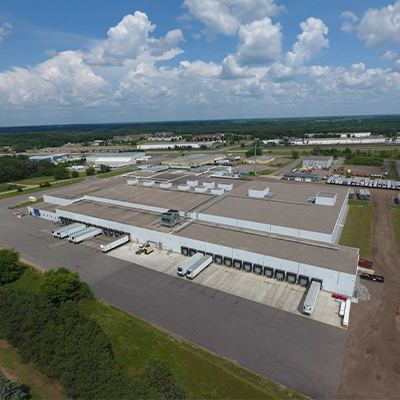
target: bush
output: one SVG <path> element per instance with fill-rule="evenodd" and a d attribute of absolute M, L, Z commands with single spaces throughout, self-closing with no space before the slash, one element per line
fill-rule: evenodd
<path fill-rule="evenodd" d="M 4 285 L 4 284 L 13 282 L 20 278 L 24 271 L 25 267 L 20 263 L 19 258 L 19 253 L 11 249 L 0 249 L 0 285 Z"/>
<path fill-rule="evenodd" d="M 19 400 L 30 399 L 29 388 L 24 385 L 21 385 L 8 379 L 0 373 L 0 399 L 5 400 Z"/>
<path fill-rule="evenodd" d="M 78 178 L 79 177 L 79 173 L 76 171 L 72 171 L 71 173 L 71 177 L 74 178 Z"/>
<path fill-rule="evenodd" d="M 383 166 L 384 162 L 385 161 L 381 158 L 369 156 L 359 156 L 353 155 L 345 158 L 345 164 L 352 165 L 374 166 Z"/>
<path fill-rule="evenodd" d="M 248 150 L 245 154 L 247 158 L 255 155 L 255 151 L 253 147 L 252 149 Z M 262 155 L 262 149 L 260 147 L 256 147 L 256 154 L 257 156 Z"/>
<path fill-rule="evenodd" d="M 94 175 L 96 171 L 95 170 L 93 167 L 89 167 L 88 169 L 87 167 L 86 174 L 88 176 Z"/>
<path fill-rule="evenodd" d="M 22 188 L 18 186 L 17 188 L 17 192 L 23 192 L 23 189 Z"/>
<path fill-rule="evenodd" d="M 56 181 L 60 180 L 69 179 L 70 176 L 68 171 L 67 171 L 65 167 L 59 167 L 61 166 L 57 167 L 56 168 L 54 171 L 54 177 Z"/>
<path fill-rule="evenodd" d="M 100 173 L 106 173 L 111 171 L 111 167 L 107 165 L 101 164 L 100 167 Z"/>
<path fill-rule="evenodd" d="M 40 187 L 51 187 L 51 184 L 47 181 L 45 182 L 40 184 Z"/>
<path fill-rule="evenodd" d="M 76 301 L 82 298 L 94 298 L 93 293 L 90 289 L 87 283 L 81 281 L 78 273 L 73 273 L 64 268 L 60 268 L 57 270 L 50 270 L 44 273 L 44 279 L 40 289 L 40 294 L 46 299 L 53 303 L 59 303 L 71 300 Z"/>

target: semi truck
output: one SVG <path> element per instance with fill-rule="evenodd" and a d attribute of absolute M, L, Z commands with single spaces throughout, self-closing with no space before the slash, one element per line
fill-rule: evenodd
<path fill-rule="evenodd" d="M 211 256 L 205 255 L 206 256 L 202 256 L 200 260 L 199 260 L 190 267 L 189 267 L 187 271 L 186 276 L 188 279 L 192 279 L 196 277 L 199 274 L 207 267 L 211 264 L 213 260 Z"/>
<path fill-rule="evenodd" d="M 303 312 L 309 315 L 311 315 L 314 309 L 320 289 L 321 289 L 321 283 L 317 281 L 313 281 L 310 287 L 303 305 Z"/>
<path fill-rule="evenodd" d="M 103 233 L 103 229 L 94 227 L 90 227 L 82 231 L 80 231 L 69 236 L 69 241 L 74 243 L 76 244 L 88 239 L 91 239 Z"/>
<path fill-rule="evenodd" d="M 84 224 L 71 224 L 68 229 L 63 230 L 60 232 L 56 232 L 54 236 L 58 238 L 62 239 L 69 236 L 77 233 L 84 230 L 86 227 L 86 225 Z"/>
<path fill-rule="evenodd" d="M 52 235 L 55 236 L 56 236 L 57 233 L 64 231 L 68 229 L 70 229 L 76 226 L 80 226 L 84 224 L 77 223 L 73 223 L 75 224 L 61 226 L 61 227 L 53 229 L 52 231 Z"/>
<path fill-rule="evenodd" d="M 179 276 L 183 276 L 187 274 L 188 269 L 198 261 L 203 258 L 204 255 L 201 253 L 197 253 L 191 257 L 183 262 L 179 267 L 178 265 L 177 273 Z"/>
<path fill-rule="evenodd" d="M 129 235 L 125 235 L 121 237 L 114 241 L 103 245 L 103 244 L 100 245 L 101 251 L 105 253 L 122 245 L 130 241 L 130 237 Z"/>

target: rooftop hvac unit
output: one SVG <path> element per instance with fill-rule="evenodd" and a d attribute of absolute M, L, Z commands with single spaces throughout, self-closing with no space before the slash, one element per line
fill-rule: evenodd
<path fill-rule="evenodd" d="M 203 194 L 207 193 L 208 189 L 207 187 L 196 187 L 195 190 L 196 193 L 201 193 Z"/>
<path fill-rule="evenodd" d="M 223 189 L 227 191 L 231 191 L 233 189 L 233 185 L 232 183 L 228 184 L 224 183 L 218 183 L 218 187 L 219 189 Z"/>
<path fill-rule="evenodd" d="M 143 184 L 143 186 L 148 187 L 155 187 L 155 182 L 153 181 L 144 181 Z"/>
<path fill-rule="evenodd" d="M 248 190 L 248 197 L 257 198 L 264 198 L 269 192 L 269 187 L 266 188 L 262 187 L 253 187 Z"/>
<path fill-rule="evenodd" d="M 211 194 L 214 195 L 223 195 L 224 193 L 224 189 L 211 189 Z"/>
<path fill-rule="evenodd" d="M 136 179 L 134 180 L 127 180 L 127 184 L 129 185 L 133 185 L 134 186 L 138 185 L 139 181 Z"/>
<path fill-rule="evenodd" d="M 171 189 L 172 187 L 172 183 L 160 183 L 160 188 L 163 189 Z"/>
<path fill-rule="evenodd" d="M 214 188 L 215 188 L 215 182 L 205 182 L 207 181 L 203 182 L 203 186 L 211 189 Z"/>
<path fill-rule="evenodd" d="M 197 187 L 198 185 L 198 180 L 187 180 L 186 184 L 187 182 L 187 186 L 188 185 L 191 187 Z"/>
<path fill-rule="evenodd" d="M 184 191 L 186 192 L 190 190 L 190 186 L 188 185 L 178 185 L 178 190 L 180 191 Z"/>
<path fill-rule="evenodd" d="M 178 224 L 180 223 L 180 219 L 179 212 L 178 210 L 170 210 L 162 214 L 161 215 L 161 225 L 164 226 L 173 227 Z"/>

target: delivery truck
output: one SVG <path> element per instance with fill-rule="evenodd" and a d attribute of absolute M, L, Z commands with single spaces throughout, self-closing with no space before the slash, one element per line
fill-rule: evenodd
<path fill-rule="evenodd" d="M 85 224 L 81 224 L 77 223 L 79 224 L 73 224 L 68 227 L 70 228 L 60 231 L 56 232 L 54 236 L 58 238 L 62 239 L 71 235 L 79 232 L 84 230 L 86 227 L 86 225 Z"/>
<path fill-rule="evenodd" d="M 306 314 L 311 315 L 314 309 L 320 289 L 321 289 L 321 283 L 317 281 L 313 281 L 310 287 L 303 305 L 303 312 Z"/>
<path fill-rule="evenodd" d="M 189 267 L 187 271 L 186 276 L 188 279 L 193 279 L 212 263 L 213 260 L 211 256 L 205 255 L 199 260 L 190 267 Z"/>
<path fill-rule="evenodd" d="M 69 241 L 74 243 L 76 244 L 81 242 L 85 240 L 91 239 L 103 233 L 103 229 L 94 227 L 90 227 L 88 228 L 73 234 L 69 237 Z"/>

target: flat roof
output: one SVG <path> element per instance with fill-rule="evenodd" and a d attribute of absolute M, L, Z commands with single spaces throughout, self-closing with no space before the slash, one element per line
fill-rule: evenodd
<path fill-rule="evenodd" d="M 267 160 L 275 158 L 275 156 L 271 155 L 260 155 L 254 156 L 255 155 L 251 156 L 245 159 L 248 160 L 256 160 L 254 159 L 261 160 Z"/>
<path fill-rule="evenodd" d="M 33 208 L 36 209 L 42 210 L 44 211 L 55 212 L 58 207 L 58 205 L 50 203 L 42 202 L 44 203 L 41 203 L 29 205 L 28 206 Z"/>
<path fill-rule="evenodd" d="M 175 162 L 173 163 L 182 162 L 203 162 L 216 159 L 225 158 L 225 154 L 213 154 L 193 153 L 185 156 L 175 158 L 167 160 L 164 161 L 167 162 Z"/>
<path fill-rule="evenodd" d="M 244 220 L 291 228 L 331 234 L 335 227 L 342 205 L 347 199 L 348 187 L 335 187 L 323 188 L 326 195 L 338 195 L 334 206 L 318 205 L 307 201 L 318 194 L 320 186 L 313 184 L 300 184 L 268 181 L 264 184 L 254 181 L 250 181 L 235 188 L 219 201 L 203 211 L 204 214 Z M 259 191 L 269 187 L 268 199 L 258 199 L 248 197 L 248 190 L 254 187 L 255 182 Z"/>
<path fill-rule="evenodd" d="M 160 221 L 160 216 L 154 213 L 145 212 L 118 206 L 110 205 L 83 200 L 68 206 L 58 206 L 57 209 L 76 213 L 77 214 L 103 219 L 120 223 L 144 228 L 148 228 Z"/>
<path fill-rule="evenodd" d="M 121 153 L 115 152 L 108 152 L 106 153 L 98 153 L 87 156 L 87 158 L 116 158 L 120 157 L 121 158 L 125 158 L 136 157 L 145 156 L 145 153 L 141 152 L 119 152 Z"/>
<path fill-rule="evenodd" d="M 263 236 L 259 234 L 239 231 L 204 223 L 193 223 L 184 228 L 175 235 L 189 238 L 247 251 L 311 265 L 346 273 L 353 274 L 356 272 L 358 260 L 358 249 L 354 248 L 340 246 L 336 248 L 333 248 L 300 242 Z"/>
<path fill-rule="evenodd" d="M 306 156 L 304 159 L 304 161 L 309 160 L 314 160 L 327 161 L 333 158 L 332 156 Z"/>

